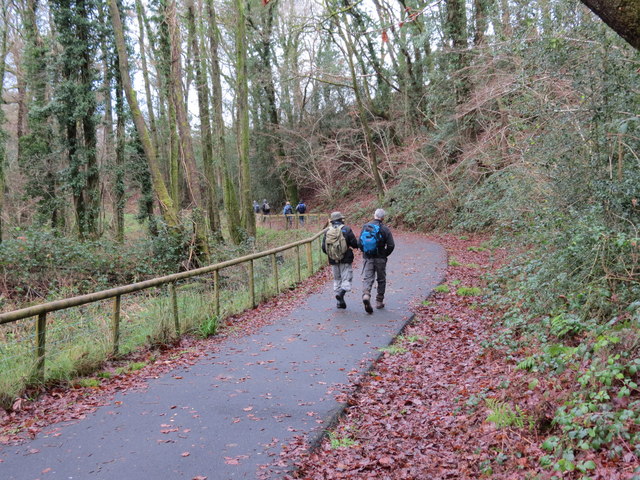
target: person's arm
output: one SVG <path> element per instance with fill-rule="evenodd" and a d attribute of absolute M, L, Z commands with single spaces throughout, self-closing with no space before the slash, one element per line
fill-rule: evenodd
<path fill-rule="evenodd" d="M 386 257 L 390 256 L 392 252 L 393 252 L 395 248 L 395 244 L 392 233 L 391 233 L 390 229 L 386 228 L 386 238 L 385 257 Z"/>
<path fill-rule="evenodd" d="M 361 240 L 360 241 L 362 234 L 363 229 L 364 231 L 364 225 L 361 229 L 360 233 L 357 238 L 357 248 L 361 250 L 361 251 L 363 250 Z"/>
<path fill-rule="evenodd" d="M 347 226 L 347 231 L 345 237 L 348 246 L 354 249 L 358 249 L 359 248 L 358 241 L 352 229 L 348 227 Z"/>

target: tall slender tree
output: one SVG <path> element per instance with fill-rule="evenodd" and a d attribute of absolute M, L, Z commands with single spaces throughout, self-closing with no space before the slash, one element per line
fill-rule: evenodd
<path fill-rule="evenodd" d="M 96 6 L 92 0 L 51 0 L 50 4 L 57 29 L 57 40 L 63 49 L 59 58 L 61 81 L 56 87 L 55 95 L 52 106 L 63 134 L 64 144 L 69 163 L 67 185 L 72 195 L 76 217 L 76 225 L 80 238 L 94 238 L 98 236 L 100 209 L 101 205 L 96 147 L 97 143 L 95 83 L 95 75 L 93 69 L 93 61 L 97 40 L 95 26 L 92 20 L 96 15 Z"/>
<path fill-rule="evenodd" d="M 24 65 L 24 93 L 21 97 L 19 118 L 26 109 L 27 129 L 19 138 L 19 164 L 27 179 L 25 190 L 27 196 L 38 200 L 37 214 L 40 220 L 48 222 L 53 229 L 61 228 L 64 223 L 62 196 L 59 191 L 58 173 L 62 168 L 55 150 L 57 146 L 53 133 L 48 105 L 47 77 L 48 73 L 48 46 L 40 31 L 37 20 L 38 16 L 38 0 L 27 0 L 22 11 L 25 48 L 23 59 Z M 23 125 L 19 120 L 19 131 Z"/>
<path fill-rule="evenodd" d="M 205 174 L 206 190 L 206 205 L 211 232 L 218 237 L 220 232 L 219 219 L 217 207 L 216 180 L 214 175 L 213 154 L 213 139 L 211 127 L 209 105 L 209 90 L 206 70 L 201 57 L 200 39 L 196 29 L 196 23 L 195 6 L 193 0 L 187 0 L 187 20 L 190 42 L 192 46 L 193 60 L 196 77 L 196 84 L 200 121 L 200 130 L 202 146 L 202 161 Z"/>
<path fill-rule="evenodd" d="M 117 48 L 120 72 L 125 95 L 148 165 L 152 180 L 154 191 L 158 199 L 164 221 L 171 229 L 180 229 L 180 222 L 175 205 L 169 194 L 162 176 L 161 168 L 158 161 L 157 154 L 138 103 L 131 79 L 128 56 L 123 27 L 117 0 L 109 0 L 110 13 Z"/>
<path fill-rule="evenodd" d="M 157 40 L 158 45 L 155 54 L 155 61 L 159 85 L 160 102 L 165 105 L 164 128 L 166 135 L 166 162 L 165 166 L 167 170 L 171 195 L 176 206 L 179 210 L 181 204 L 180 161 L 180 141 L 178 133 L 176 106 L 172 92 L 172 67 L 171 63 L 172 55 L 171 32 L 166 18 L 169 7 L 168 0 L 159 0 L 157 21 L 158 25 Z"/>
<path fill-rule="evenodd" d="M 283 160 L 286 154 L 280 129 L 280 111 L 277 101 L 273 67 L 274 45 L 274 23 L 276 18 L 277 2 L 270 2 L 258 11 L 250 20 L 250 24 L 255 30 L 256 53 L 254 79 L 255 103 L 254 110 L 260 110 L 263 114 L 260 120 L 254 121 L 254 131 L 261 129 L 258 133 L 262 140 L 263 150 L 264 165 L 259 165 L 264 175 L 269 176 L 277 169 L 284 188 L 286 198 L 294 204 L 298 202 L 299 196 L 297 185 Z"/>
<path fill-rule="evenodd" d="M 8 6 L 3 2 L 0 13 L 2 21 L 0 24 L 0 243 L 2 243 L 3 237 L 3 221 L 4 209 L 5 187 L 6 140 L 7 134 L 4 129 L 5 116 L 3 106 L 4 102 L 2 95 L 4 91 L 4 84 L 6 64 L 7 47 L 7 43 L 9 23 Z"/>
<path fill-rule="evenodd" d="M 125 145 L 126 141 L 125 130 L 125 112 L 124 97 L 122 77 L 120 72 L 116 67 L 115 80 L 115 95 L 116 129 L 115 168 L 114 191 L 114 203 L 116 231 L 116 239 L 120 242 L 124 242 L 124 218 L 125 196 Z"/>
<path fill-rule="evenodd" d="M 220 34 L 217 17 L 213 0 L 205 0 L 209 27 L 208 33 L 210 52 L 210 62 L 212 85 L 212 99 L 214 126 L 214 152 L 222 168 L 223 199 L 227 218 L 227 223 L 230 239 L 235 243 L 239 243 L 242 239 L 241 223 L 235 186 L 231 175 L 228 155 L 226 149 L 223 103 L 222 75 L 220 64 Z"/>
<path fill-rule="evenodd" d="M 468 45 L 467 30 L 467 26 L 466 5 L 464 0 L 446 0 L 446 15 L 445 32 L 447 41 L 451 49 L 449 56 L 451 63 L 451 72 L 457 77 L 454 83 L 456 98 L 456 102 L 460 103 L 464 101 L 469 91 L 468 76 L 464 69 L 468 64 L 469 59 L 466 50 Z"/>
<path fill-rule="evenodd" d="M 147 57 L 147 50 L 145 40 L 145 29 L 146 19 L 144 7 L 141 0 L 136 0 L 136 12 L 138 24 L 138 43 L 140 51 L 140 55 L 143 78 L 145 91 L 145 95 L 149 120 L 151 136 L 157 151 L 159 144 L 154 105 L 151 93 L 151 87 L 148 64 Z"/>
<path fill-rule="evenodd" d="M 174 102 L 179 133 L 180 148 L 188 196 L 192 204 L 192 213 L 194 228 L 194 237 L 199 253 L 208 259 L 209 254 L 204 215 L 202 192 L 203 188 L 199 173 L 196 164 L 195 155 L 182 82 L 181 49 L 181 40 L 175 0 L 169 0 L 165 14 L 170 33 L 171 55 L 171 69 L 170 82 L 171 100 Z"/>
<path fill-rule="evenodd" d="M 245 0 L 235 0 L 237 17 L 236 28 L 236 82 L 237 144 L 239 163 L 241 196 L 240 194 L 241 220 L 242 226 L 250 236 L 255 236 L 256 232 L 255 218 L 251 200 L 251 183 L 249 163 L 249 116 L 248 93 L 247 62 L 247 49 Z"/>
<path fill-rule="evenodd" d="M 380 200 L 383 198 L 385 193 L 383 181 L 379 169 L 378 158 L 368 115 L 369 115 L 359 83 L 359 77 L 355 62 L 356 50 L 352 35 L 351 27 L 343 9 L 342 13 L 334 12 L 333 21 L 335 26 L 344 44 L 341 48 L 348 65 L 360 123 L 363 131 L 364 141 L 370 169 L 374 182 L 377 195 Z"/>
<path fill-rule="evenodd" d="M 115 144 L 115 137 L 113 127 L 112 87 L 114 66 L 117 71 L 116 57 L 112 47 L 113 43 L 109 37 L 109 33 L 113 33 L 106 29 L 102 29 L 101 33 L 102 67 L 103 85 L 102 89 L 104 109 L 104 114 L 102 123 L 103 129 L 103 148 L 104 156 L 108 165 L 111 162 L 115 154 L 116 149 Z M 117 170 L 114 176 L 114 200 L 113 204 L 114 220 L 113 225 L 117 241 L 123 241 L 123 230 L 121 236 L 118 209 L 119 180 Z M 100 20 L 105 24 L 108 17 L 106 5 L 99 5 Z"/>

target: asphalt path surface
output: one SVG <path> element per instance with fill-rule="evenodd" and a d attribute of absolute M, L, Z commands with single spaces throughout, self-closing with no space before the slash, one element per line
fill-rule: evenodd
<path fill-rule="evenodd" d="M 345 385 L 367 371 L 380 353 L 380 348 L 390 344 L 411 318 L 411 305 L 426 298 L 432 289 L 442 281 L 446 267 L 446 253 L 442 247 L 419 236 L 395 233 L 396 249 L 388 261 L 386 307 L 370 315 L 364 312 L 361 300 L 361 264 L 354 269 L 354 290 L 346 295 L 347 310 L 337 310 L 330 281 L 321 292 L 311 294 L 291 311 L 256 333 L 245 336 L 204 357 L 188 369 L 170 372 L 150 382 L 147 389 L 117 395 L 109 405 L 101 407 L 81 421 L 58 425 L 21 446 L 0 447 L 0 480 L 67 480 L 192 479 L 196 478 L 225 479 L 281 478 L 291 466 L 278 461 L 282 446 L 303 435 L 309 443 L 316 443 L 345 406 L 335 397 Z"/>

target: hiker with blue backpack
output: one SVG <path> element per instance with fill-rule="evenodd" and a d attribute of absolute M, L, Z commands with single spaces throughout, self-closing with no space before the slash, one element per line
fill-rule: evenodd
<path fill-rule="evenodd" d="M 300 226 L 304 225 L 304 215 L 306 211 L 306 206 L 305 204 L 301 199 L 297 205 L 296 205 L 295 209 L 298 214 L 299 222 Z"/>
<path fill-rule="evenodd" d="M 377 208 L 374 214 L 374 220 L 364 225 L 360 234 L 358 242 L 358 246 L 363 253 L 364 262 L 363 271 L 363 294 L 362 299 L 366 313 L 373 314 L 373 309 L 371 303 L 371 292 L 374 280 L 377 280 L 376 305 L 376 309 L 380 309 L 384 308 L 384 298 L 386 287 L 386 272 L 387 258 L 393 251 L 395 247 L 394 239 L 390 230 L 383 222 L 386 213 L 383 209 Z"/>
<path fill-rule="evenodd" d="M 292 218 L 293 213 L 293 209 L 290 202 L 286 200 L 286 203 L 283 209 L 283 215 L 285 216 L 287 223 L 287 228 L 291 227 L 293 216 Z"/>
<path fill-rule="evenodd" d="M 354 259 L 354 254 L 352 249 L 358 249 L 358 242 L 351 228 L 344 224 L 344 218 L 340 211 L 336 211 L 331 214 L 330 219 L 330 225 L 323 237 L 322 244 L 322 250 L 328 257 L 329 263 L 332 267 L 334 291 L 338 309 L 346 309 L 345 295 L 351 288 L 353 277 L 352 263 Z"/>

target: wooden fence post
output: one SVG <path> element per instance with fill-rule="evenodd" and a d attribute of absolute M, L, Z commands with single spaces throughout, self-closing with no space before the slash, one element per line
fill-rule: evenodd
<path fill-rule="evenodd" d="M 44 382 L 45 374 L 45 355 L 46 333 L 46 313 L 40 313 L 37 320 L 36 327 L 36 379 L 41 382 Z"/>
<path fill-rule="evenodd" d="M 274 252 L 271 257 L 272 263 L 272 267 L 274 274 L 275 292 L 276 296 L 279 292 L 279 284 L 278 271 L 277 260 L 277 256 Z"/>
<path fill-rule="evenodd" d="M 301 267 L 300 250 L 299 245 L 296 245 L 296 274 L 297 282 L 300 283 L 301 281 Z"/>
<path fill-rule="evenodd" d="M 175 330 L 178 337 L 180 336 L 180 326 L 179 322 L 178 309 L 176 287 L 175 282 L 169 283 L 170 299 L 172 310 L 172 314 L 174 321 Z"/>
<path fill-rule="evenodd" d="M 308 270 L 308 274 L 309 276 L 313 275 L 313 265 L 312 246 L 312 242 L 310 242 L 305 245 L 306 249 L 307 264 Z"/>
<path fill-rule="evenodd" d="M 118 355 L 119 351 L 120 325 L 121 299 L 121 295 L 116 295 L 113 299 L 112 322 L 112 354 L 114 357 Z"/>
<path fill-rule="evenodd" d="M 214 289 L 215 309 L 216 315 L 219 319 L 220 315 L 220 306 L 219 283 L 219 270 L 217 269 L 215 270 L 214 271 Z"/>
<path fill-rule="evenodd" d="M 256 306 L 255 295 L 255 291 L 254 268 L 254 264 L 253 260 L 249 260 L 249 282 L 250 298 L 251 308 L 255 308 Z"/>

